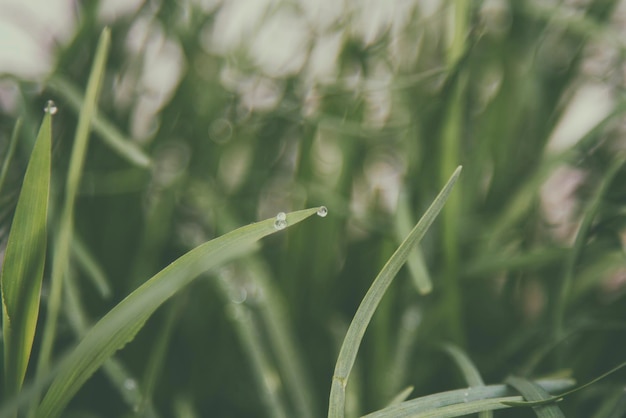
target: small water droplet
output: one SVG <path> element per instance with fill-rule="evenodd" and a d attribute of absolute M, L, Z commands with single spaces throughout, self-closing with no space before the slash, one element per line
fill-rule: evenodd
<path fill-rule="evenodd" d="M 239 304 L 244 303 L 248 297 L 248 293 L 246 289 L 242 287 L 238 287 L 232 291 L 230 295 L 230 299 L 232 303 Z"/>
<path fill-rule="evenodd" d="M 317 215 L 321 217 L 326 217 L 328 213 L 328 210 L 326 206 L 321 206 L 317 211 Z"/>
<path fill-rule="evenodd" d="M 130 378 L 129 378 L 124 381 L 124 388 L 127 390 L 132 391 L 137 389 L 137 383 L 134 379 Z"/>
<path fill-rule="evenodd" d="M 209 130 L 209 136 L 215 143 L 222 144 L 227 142 L 231 139 L 233 132 L 233 128 L 232 124 L 228 119 L 220 118 L 211 123 Z"/>
<path fill-rule="evenodd" d="M 463 395 L 463 402 L 466 403 L 468 402 L 469 391 L 465 391 Z"/>
<path fill-rule="evenodd" d="M 276 219 L 274 223 L 274 228 L 278 230 L 282 230 L 283 229 L 287 226 L 286 215 L 284 212 L 279 212 L 276 217 Z"/>
<path fill-rule="evenodd" d="M 44 109 L 45 112 L 51 114 L 49 115 L 53 115 L 57 113 L 58 109 L 56 105 L 53 100 L 48 100 L 45 108 Z"/>

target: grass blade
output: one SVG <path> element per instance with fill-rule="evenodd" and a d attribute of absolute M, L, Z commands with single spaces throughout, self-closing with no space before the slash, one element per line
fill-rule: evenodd
<path fill-rule="evenodd" d="M 458 167 L 452 175 L 442 190 L 409 235 L 387 262 L 375 280 L 363 299 L 348 330 L 340 351 L 333 376 L 329 404 L 329 418 L 343 418 L 345 407 L 345 390 L 358 350 L 366 329 L 373 315 L 385 292 L 415 246 L 422 238 L 442 208 L 459 176 L 462 167 Z"/>
<path fill-rule="evenodd" d="M 146 321 L 158 307 L 200 274 L 245 253 L 260 239 L 277 231 L 274 218 L 245 226 L 201 245 L 178 259 L 150 279 L 130 294 L 95 324 L 65 361 L 37 411 L 37 418 L 49 418 L 58 417 L 73 396 L 93 373 L 111 356 L 134 338 Z M 315 208 L 288 213 L 285 220 L 287 225 L 293 225 L 315 214 L 319 208 Z"/>
<path fill-rule="evenodd" d="M 521 399 L 521 397 L 512 397 L 513 393 L 506 385 L 501 384 L 499 385 L 491 385 L 480 387 L 461 389 L 434 394 L 403 402 L 372 413 L 362 418 L 398 418 L 430 416 L 434 417 L 451 416 L 459 416 L 457 415 L 444 415 L 447 407 L 466 404 L 471 404 L 477 402 L 496 398 L 501 402 L 507 402 L 508 399 Z M 537 384 L 545 390 L 551 392 L 557 392 L 571 387 L 574 383 L 573 380 L 563 379 L 551 380 L 538 381 Z M 480 409 L 472 412 L 477 412 L 486 409 Z M 467 414 L 471 412 L 463 412 Z"/>
<path fill-rule="evenodd" d="M 413 386 L 408 386 L 408 387 L 404 389 L 399 393 L 389 402 L 388 406 L 392 406 L 404 402 L 410 395 L 413 392 L 414 388 Z"/>
<path fill-rule="evenodd" d="M 70 161 L 68 176 L 66 182 L 65 199 L 62 210 L 60 222 L 55 242 L 52 265 L 50 295 L 48 300 L 47 315 L 37 367 L 37 378 L 47 374 L 56 331 L 56 324 L 62 296 L 62 290 L 63 278 L 68 267 L 73 231 L 74 205 L 83 167 L 88 143 L 91 120 L 96 110 L 96 104 L 104 75 L 107 55 L 110 43 L 110 30 L 107 28 L 102 31 L 87 87 L 86 99 L 80 114 Z"/>
<path fill-rule="evenodd" d="M 540 401 L 554 398 L 548 392 L 535 383 L 520 377 L 512 376 L 507 378 L 506 383 L 522 394 L 527 401 Z M 532 407 L 538 418 L 564 418 L 563 414 L 558 406 L 552 403 L 552 404 L 543 405 Z"/>
<path fill-rule="evenodd" d="M 418 292 L 423 295 L 428 294 L 432 291 L 432 282 L 424 258 L 424 256 L 418 244 L 412 250 L 410 255 L 407 260 L 409 271 Z M 397 214 L 395 224 L 396 236 L 400 244 L 406 235 L 407 236 L 411 230 L 415 222 L 412 222 L 409 207 L 408 197 L 404 194 L 399 197 Z"/>
<path fill-rule="evenodd" d="M 444 344 L 443 350 L 450 355 L 457 364 L 466 381 L 471 388 L 484 386 L 484 382 L 478 370 L 466 353 L 456 346 L 451 344 Z M 494 415 L 489 411 L 484 411 L 479 414 L 479 418 L 490 418 Z"/>
<path fill-rule="evenodd" d="M 124 136 L 114 125 L 101 115 L 95 114 L 92 120 L 92 124 L 94 131 L 98 133 L 106 144 L 118 153 L 122 157 L 136 166 L 145 168 L 151 165 L 151 158 L 145 154 L 142 149 L 129 139 Z M 71 81 L 59 76 L 54 76 L 48 82 L 49 87 L 60 96 L 64 98 L 67 102 L 75 111 L 80 112 L 87 98 L 83 98 L 79 88 L 74 85 Z"/>
<path fill-rule="evenodd" d="M 44 118 L 28 164 L 10 231 L 0 278 L 0 286 L 2 291 L 5 393 L 10 397 L 18 393 L 22 385 L 29 360 L 39 311 L 40 293 L 46 254 L 47 232 L 47 217 L 50 182 L 51 154 L 51 116 L 48 112 Z M 19 129 L 19 121 L 15 129 Z"/>

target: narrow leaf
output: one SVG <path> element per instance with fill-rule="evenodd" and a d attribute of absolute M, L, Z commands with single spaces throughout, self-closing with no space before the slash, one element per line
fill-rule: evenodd
<path fill-rule="evenodd" d="M 45 261 L 47 233 L 47 213 L 50 181 L 51 147 L 51 114 L 46 114 L 43 121 L 28 164 L 9 235 L 0 281 L 2 291 L 5 389 L 9 397 L 18 393 L 22 385 L 29 360 L 38 316 L 41 285 Z"/>
<path fill-rule="evenodd" d="M 332 382 L 329 405 L 329 418 L 343 418 L 345 407 L 345 388 L 355 361 L 357 353 L 367 327 L 375 311 L 383 296 L 393 279 L 404 263 L 414 247 L 422 238 L 442 208 L 459 176 L 462 167 L 458 167 L 442 190 L 409 235 L 387 262 L 369 289 L 358 308 L 354 318 L 350 325 L 340 351 L 336 365 Z"/>
<path fill-rule="evenodd" d="M 54 380 L 37 412 L 37 418 L 47 418 L 58 417 L 72 397 L 95 371 L 118 350 L 131 341 L 158 307 L 200 274 L 246 253 L 260 239 L 277 231 L 274 218 L 245 226 L 201 245 L 181 257 L 146 282 L 123 300 L 94 325 L 64 362 L 59 373 Z M 312 208 L 287 214 L 284 222 L 287 226 L 295 224 L 316 213 L 319 208 Z"/>

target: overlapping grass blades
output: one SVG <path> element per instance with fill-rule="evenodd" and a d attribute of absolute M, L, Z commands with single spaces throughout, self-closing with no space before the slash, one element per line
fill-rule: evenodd
<path fill-rule="evenodd" d="M 363 299 L 350 325 L 342 345 L 336 364 L 331 387 L 328 418 L 343 418 L 345 409 L 345 389 L 361 343 L 367 327 L 384 294 L 395 276 L 403 265 L 414 247 L 423 237 L 434 220 L 443 207 L 449 195 L 461 172 L 460 165 L 454 172 L 446 184 L 409 235 L 387 262 L 376 278 Z"/>
<path fill-rule="evenodd" d="M 2 291 L 4 371 L 5 391 L 9 397 L 17 394 L 21 388 L 29 361 L 39 312 L 40 292 L 45 262 L 47 238 L 47 218 L 50 181 L 51 151 L 51 114 L 47 112 L 41 125 L 25 175 L 10 231 L 0 277 L 0 286 Z"/>
<path fill-rule="evenodd" d="M 477 368 L 466 353 L 457 346 L 450 344 L 446 344 L 442 347 L 454 360 L 461 371 L 465 380 L 470 387 L 480 387 L 484 386 L 484 382 Z M 479 418 L 492 418 L 493 414 L 487 410 L 479 413 Z"/>
<path fill-rule="evenodd" d="M 535 383 L 530 381 L 527 379 L 515 376 L 507 378 L 506 383 L 521 393 L 527 401 L 540 401 L 553 398 L 548 392 Z M 563 418 L 564 416 L 558 406 L 554 404 L 550 404 L 546 405 L 540 405 L 533 408 L 538 418 Z"/>
<path fill-rule="evenodd" d="M 49 418 L 58 417 L 72 397 L 92 374 L 111 356 L 134 338 L 145 322 L 157 308 L 201 273 L 242 255 L 248 252 L 258 240 L 277 231 L 274 218 L 262 221 L 245 226 L 199 246 L 179 258 L 135 290 L 104 316 L 86 335 L 65 361 L 37 411 L 37 418 Z M 287 226 L 293 225 L 315 214 L 319 208 L 313 208 L 290 213 L 286 215 Z"/>
<path fill-rule="evenodd" d="M 367 415 L 362 418 L 388 418 L 429 417 L 450 417 L 461 416 L 482 411 L 505 408 L 515 406 L 511 403 L 524 399 L 520 396 L 515 396 L 507 386 L 500 384 L 454 390 L 421 397 L 385 408 Z M 575 384 L 572 380 L 562 379 L 560 380 L 553 380 L 537 381 L 538 385 L 548 392 L 556 392 L 564 390 Z"/>

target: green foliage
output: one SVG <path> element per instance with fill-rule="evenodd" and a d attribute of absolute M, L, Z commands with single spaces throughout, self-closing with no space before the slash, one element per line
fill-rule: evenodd
<path fill-rule="evenodd" d="M 614 418 L 625 413 L 623 355 L 626 340 L 625 303 L 626 193 L 623 5 L 615 0 L 552 3 L 535 0 L 428 1 L 210 2 L 164 0 L 138 3 L 135 10 L 106 14 L 107 1 L 79 4 L 74 35 L 56 43 L 53 63 L 46 76 L 29 80 L 18 74 L 0 74 L 0 243 L 3 272 L 3 349 L 0 417 L 28 416 L 159 417 L 319 417 L 326 411 L 345 417 L 480 416 L 551 416 Z M 42 185 L 50 178 L 48 237 L 28 238 L 27 225 L 47 226 L 41 205 L 22 204 L 29 183 Z M 37 176 L 30 173 L 43 131 L 52 150 L 48 168 L 40 161 Z M 42 105 L 52 98 L 58 107 L 52 128 L 47 115 L 39 133 Z M 457 166 L 464 166 L 450 196 L 436 198 Z M 21 262 L 34 272 L 9 283 L 6 278 Z M 28 263 L 18 245 L 36 250 L 37 263 Z M 327 205 L 328 216 L 296 224 L 318 210 Z M 281 232 L 273 226 L 282 211 L 288 228 Z M 37 322 L 40 284 L 42 316 Z"/>

